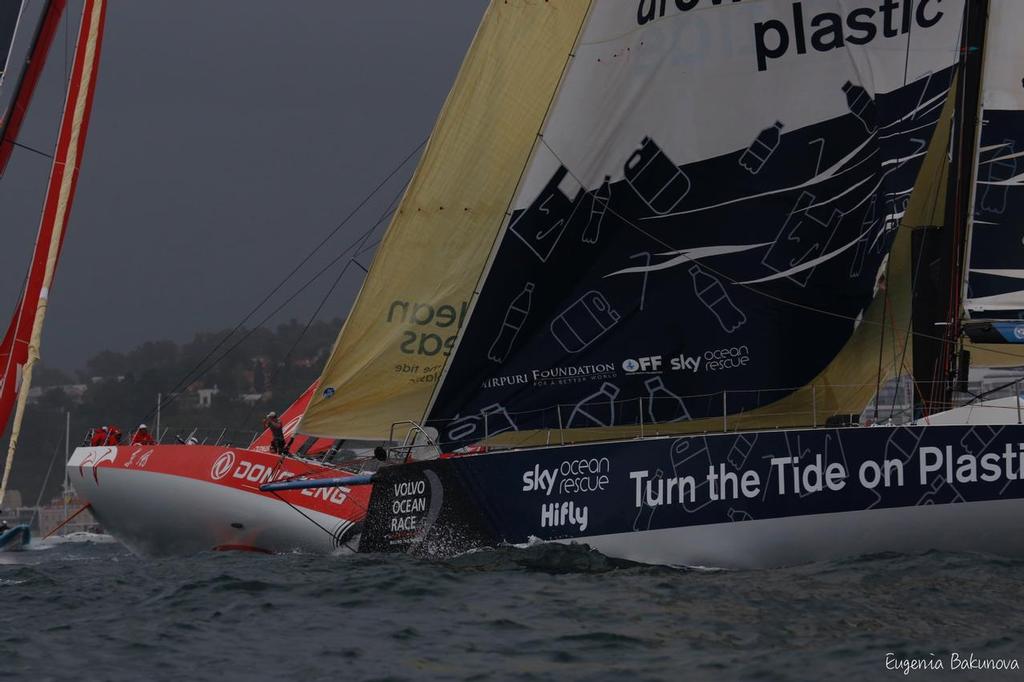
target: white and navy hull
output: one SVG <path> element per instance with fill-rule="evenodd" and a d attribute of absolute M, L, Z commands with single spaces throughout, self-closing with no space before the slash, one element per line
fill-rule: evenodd
<path fill-rule="evenodd" d="M 648 563 L 726 567 L 768 567 L 881 552 L 964 551 L 1024 556 L 1024 536 L 1018 527 L 1024 507 L 1024 426 L 946 426 L 788 430 L 665 438 L 531 449 L 389 467 L 377 473 L 360 551 L 402 551 L 445 555 L 477 547 L 545 541 L 586 543 L 605 554 Z"/>
<path fill-rule="evenodd" d="M 369 490 L 340 488 L 288 492 L 277 495 L 258 491 L 261 483 L 297 475 L 338 475 L 338 470 L 259 451 L 211 446 L 163 445 L 77 448 L 68 463 L 68 475 L 79 496 L 90 503 L 92 513 L 104 529 L 135 552 L 147 555 L 187 554 L 224 549 L 270 552 L 302 551 L 326 554 L 353 542 L 365 512 Z"/>

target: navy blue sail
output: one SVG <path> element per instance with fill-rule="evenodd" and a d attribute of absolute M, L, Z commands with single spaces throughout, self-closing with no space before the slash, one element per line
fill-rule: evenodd
<path fill-rule="evenodd" d="M 662 16 L 638 15 L 631 3 L 597 1 L 591 13 L 543 129 L 490 266 L 427 416 L 447 444 L 460 444 L 508 432 L 679 423 L 758 410 L 811 383 L 847 345 L 871 303 L 884 293 L 887 260 L 951 89 L 957 59 L 963 2 L 929 6 L 901 15 L 884 15 L 873 2 L 823 3 L 838 11 L 812 15 L 801 2 L 697 4 L 702 11 L 669 10 Z"/>
<path fill-rule="evenodd" d="M 1024 320 L 1024 80 L 1024 48 L 1020 39 L 1019 27 L 1024 18 L 1024 4 L 1011 0 L 993 0 L 990 5 L 990 18 L 982 79 L 982 107 L 976 175 L 965 310 L 970 318 L 991 320 Z M 1001 340 L 1018 343 L 1024 341 L 1024 333 L 1016 333 L 1018 324 L 997 326 Z"/>

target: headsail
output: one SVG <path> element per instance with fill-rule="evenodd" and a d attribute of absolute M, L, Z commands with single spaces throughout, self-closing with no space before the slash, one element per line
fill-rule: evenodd
<path fill-rule="evenodd" d="M 388 231 L 322 375 L 320 391 L 311 402 L 298 430 L 302 433 L 327 437 L 378 440 L 385 437 L 392 422 L 423 416 L 435 382 L 449 354 L 496 235 L 503 222 L 511 200 L 588 7 L 588 0 L 563 0 L 547 3 L 524 0 L 494 0 L 488 8 L 442 111 L 422 159 Z"/>
<path fill-rule="evenodd" d="M 0 488 L 0 504 L 6 490 L 31 381 L 32 368 L 39 355 L 39 348 L 49 293 L 69 217 L 86 137 L 98 70 L 106 5 L 105 0 L 85 0 L 67 93 L 37 239 L 29 274 L 17 316 L 13 341 L 0 378 L 0 418 L 5 426 L 12 400 L 17 394 L 17 405 Z M 25 342 L 23 331 L 32 330 Z"/>
<path fill-rule="evenodd" d="M 964 308 L 969 318 L 994 320 L 1024 320 L 1024 81 L 1024 46 L 1019 35 L 1024 22 L 1024 4 L 1015 0 L 990 0 L 988 25 L 982 74 L 982 118 L 975 180 L 974 205 L 969 254 L 969 270 Z M 1024 343 L 1024 321 L 993 326 L 996 337 L 1012 343 Z M 1020 365 L 1024 356 L 1007 356 Z"/>
<path fill-rule="evenodd" d="M 647 423 L 685 429 L 688 422 L 765 411 L 814 382 L 851 343 L 861 322 L 886 323 L 876 315 L 884 271 L 930 146 L 943 113 L 948 112 L 960 37 L 964 2 L 907 4 L 900 12 L 863 0 L 814 6 L 786 1 L 668 4 L 596 0 L 495 250 L 485 279 L 428 415 L 447 443 L 477 440 L 505 432 L 587 428 L 593 431 Z M 879 348 L 861 344 L 850 362 L 869 369 L 873 381 Z M 809 410 L 780 422 L 795 425 L 824 418 Z"/>

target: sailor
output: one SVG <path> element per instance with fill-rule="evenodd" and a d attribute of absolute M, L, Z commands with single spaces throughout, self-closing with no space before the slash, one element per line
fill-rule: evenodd
<path fill-rule="evenodd" d="M 133 434 L 131 442 L 132 445 L 151 445 L 155 444 L 155 439 L 148 431 L 147 425 L 143 423 L 139 425 L 137 431 Z"/>
<path fill-rule="evenodd" d="M 120 429 L 115 425 L 111 425 L 105 429 L 107 429 L 107 435 L 105 443 L 107 445 L 118 445 L 121 443 L 122 433 Z"/>
<path fill-rule="evenodd" d="M 108 436 L 107 426 L 102 426 L 94 429 L 90 442 L 90 446 L 101 446 L 106 443 Z"/>
<path fill-rule="evenodd" d="M 266 416 L 263 422 L 263 426 L 270 431 L 272 436 L 271 449 L 273 453 L 287 454 L 284 437 L 282 424 L 275 411 L 271 411 Z"/>

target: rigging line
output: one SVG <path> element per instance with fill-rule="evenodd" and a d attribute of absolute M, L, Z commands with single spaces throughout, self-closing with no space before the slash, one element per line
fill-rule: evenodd
<path fill-rule="evenodd" d="M 852 323 L 858 321 L 855 317 L 832 311 L 825 310 L 784 298 L 759 289 L 750 284 L 743 283 L 730 276 L 708 265 L 704 262 L 699 262 L 701 267 L 734 285 L 748 290 L 762 297 L 799 309 Z M 681 251 L 678 247 L 671 244 L 643 229 L 609 205 L 607 211 L 618 218 L 629 227 L 671 251 Z M 545 139 L 541 138 L 542 143 L 577 182 L 582 186 L 586 186 L 580 178 L 567 166 L 565 162 L 551 147 Z M 951 343 L 947 338 L 918 332 L 913 332 L 914 337 L 931 339 L 945 343 Z M 875 322 L 864 319 L 860 324 L 869 324 L 877 326 L 884 326 L 884 322 Z M 1019 354 L 992 350 L 993 354 L 1001 354 L 1017 358 Z M 696 263 L 696 259 L 685 258 Z"/>
<path fill-rule="evenodd" d="M 8 143 L 16 147 L 27 150 L 51 160 L 53 159 L 53 155 L 16 141 L 12 138 L 5 138 L 4 142 Z"/>
<path fill-rule="evenodd" d="M 64 440 L 62 437 L 57 441 L 46 472 L 43 483 L 38 493 L 30 523 L 34 523 L 38 515 L 41 502 L 43 496 L 57 455 Z"/>
<path fill-rule="evenodd" d="M 316 308 L 310 316 L 302 330 L 289 348 L 281 362 L 284 372 L 280 385 L 287 386 L 287 380 L 291 377 L 291 367 L 288 363 L 295 349 L 305 336 L 313 322 L 317 319 L 321 310 L 335 290 L 348 269 L 351 263 L 355 262 L 353 257 L 342 267 L 334 281 L 322 298 Z M 247 423 L 255 409 L 257 403 L 253 401 L 244 419 L 237 428 L 241 429 Z M 364 235 L 363 241 L 369 238 L 369 232 Z"/>
<path fill-rule="evenodd" d="M 424 139 L 367 195 L 349 213 L 329 234 L 325 237 L 254 307 L 235 326 L 231 331 L 227 334 L 190 370 L 174 386 L 169 393 L 173 393 L 188 383 L 189 377 L 193 374 L 223 345 L 294 276 L 331 238 L 355 216 L 377 192 L 384 187 L 411 158 L 421 150 L 428 140 Z M 356 242 L 352 242 L 345 250 L 346 251 Z"/>
<path fill-rule="evenodd" d="M 338 538 L 330 531 L 295 505 L 281 497 L 277 491 L 268 491 L 276 497 L 308 520 L 329 535 L 333 539 L 337 539 L 338 543 L 343 545 L 354 553 L 358 550 L 352 548 L 347 542 Z M 353 527 L 356 524 L 352 523 Z"/>
<path fill-rule="evenodd" d="M 235 343 L 218 357 L 207 367 L 184 383 L 190 383 L 202 377 L 238 347 L 264 324 L 281 310 L 337 263 L 344 258 L 355 245 L 354 241 L 340 254 L 315 274 L 304 284 L 289 297 L 267 315 L 252 329 L 247 332 Z M 370 234 L 393 212 L 389 204 L 388 210 L 359 238 L 365 238 L 365 234 Z M 159 404 L 161 409 L 173 403 L 180 394 L 173 393 Z M 214 354 L 216 347 L 185 377 L 187 378 L 203 365 L 206 360 Z M 155 413 L 155 407 L 141 421 L 145 421 Z M 399 190 L 398 195 L 404 192 L 404 186 Z M 232 335 L 228 334 L 224 341 Z M 175 389 L 181 386 L 181 381 Z M 224 344 L 220 343 L 217 348 Z"/>

